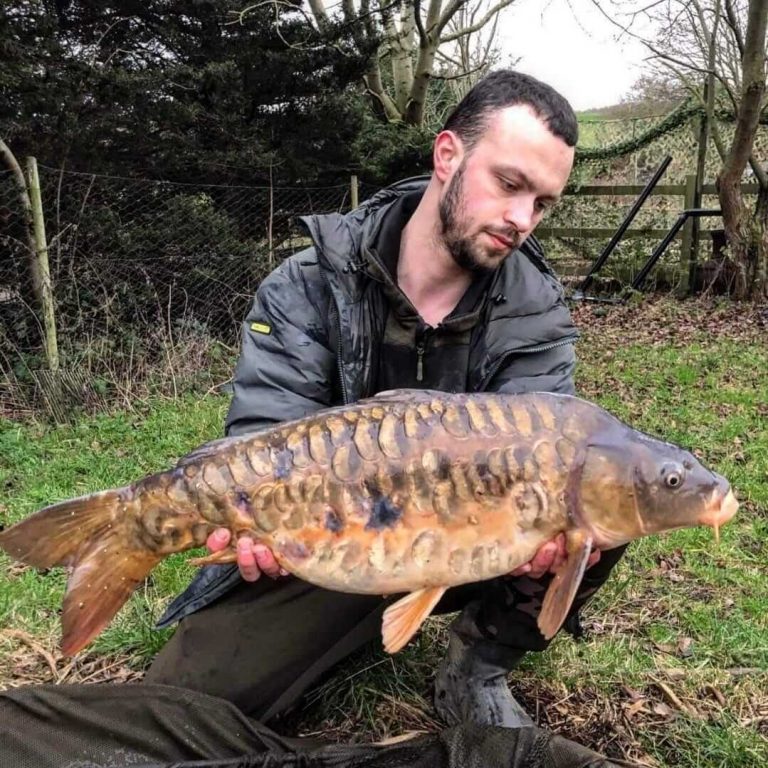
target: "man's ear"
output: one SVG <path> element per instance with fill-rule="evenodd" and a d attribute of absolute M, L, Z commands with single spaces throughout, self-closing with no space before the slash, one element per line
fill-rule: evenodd
<path fill-rule="evenodd" d="M 452 131 L 445 130 L 439 133 L 435 139 L 433 149 L 433 162 L 434 174 L 440 182 L 444 183 L 451 178 L 460 165 L 464 155 L 464 149 L 460 138 Z"/>

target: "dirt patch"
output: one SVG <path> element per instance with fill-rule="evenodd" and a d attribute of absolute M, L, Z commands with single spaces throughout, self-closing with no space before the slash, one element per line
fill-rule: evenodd
<path fill-rule="evenodd" d="M 74 658 L 63 658 L 53 643 L 48 643 L 21 630 L 5 629 L 0 632 L 0 644 L 2 644 L 4 673 L 0 688 L 13 688 L 25 685 L 91 683 L 113 683 L 138 682 L 143 676 L 143 669 L 137 667 L 135 659 L 131 654 L 111 654 L 83 653 Z"/>
<path fill-rule="evenodd" d="M 768 328 L 768 304 L 716 300 L 709 298 L 693 298 L 679 301 L 666 295 L 644 297 L 624 305 L 597 304 L 588 302 L 577 302 L 570 305 L 574 322 L 583 334 L 582 344 L 588 340 L 596 341 L 600 339 L 610 342 L 617 337 L 623 345 L 638 344 L 679 347 L 695 342 L 726 339 L 747 342 L 764 341 Z"/>

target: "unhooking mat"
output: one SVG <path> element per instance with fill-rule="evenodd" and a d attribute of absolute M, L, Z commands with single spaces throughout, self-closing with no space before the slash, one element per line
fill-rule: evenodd
<path fill-rule="evenodd" d="M 146 684 L 31 686 L 0 692 L 0 768 L 158 768 L 165 766 L 200 768 L 401 768 L 609 768 L 614 765 L 590 750 L 538 728 L 507 729 L 466 725 L 388 745 L 321 745 L 317 741 L 283 738 L 262 724 L 248 718 L 227 701 L 180 688 Z"/>

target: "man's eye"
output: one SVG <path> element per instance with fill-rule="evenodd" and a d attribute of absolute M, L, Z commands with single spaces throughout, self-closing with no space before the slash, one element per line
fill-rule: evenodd
<path fill-rule="evenodd" d="M 545 201 L 537 200 L 535 204 L 536 208 L 539 212 L 545 212 L 551 207 L 551 203 Z"/>
<path fill-rule="evenodd" d="M 511 192 L 516 191 L 518 187 L 516 183 L 500 177 L 500 183 L 502 187 L 505 191 Z"/>

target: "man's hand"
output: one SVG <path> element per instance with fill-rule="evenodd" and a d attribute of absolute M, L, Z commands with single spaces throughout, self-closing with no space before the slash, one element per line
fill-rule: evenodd
<path fill-rule="evenodd" d="M 252 582 L 258 580 L 263 573 L 272 578 L 288 575 L 288 572 L 281 568 L 276 561 L 271 551 L 264 545 L 255 543 L 250 537 L 240 537 L 237 542 L 237 562 L 239 570 L 243 579 Z M 226 548 L 229 544 L 231 537 L 230 530 L 221 527 L 211 533 L 205 543 L 211 552 L 217 552 Z"/>
<path fill-rule="evenodd" d="M 563 564 L 567 558 L 567 554 L 564 534 L 560 533 L 557 537 L 541 546 L 532 560 L 511 571 L 510 576 L 519 576 L 526 575 L 535 579 L 542 577 L 546 573 L 555 573 Z M 600 559 L 600 550 L 594 549 L 591 554 L 587 563 L 587 568 L 593 567 Z"/>

